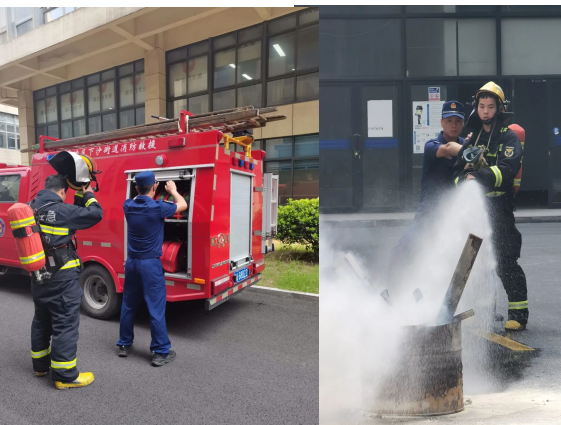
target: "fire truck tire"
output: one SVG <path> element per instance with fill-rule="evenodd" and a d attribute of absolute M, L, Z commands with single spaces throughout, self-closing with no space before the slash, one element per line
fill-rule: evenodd
<path fill-rule="evenodd" d="M 122 297 L 121 294 L 117 294 L 114 282 L 109 272 L 101 265 L 94 264 L 86 266 L 80 277 L 80 282 L 83 292 L 82 303 L 82 307 L 88 315 L 96 319 L 105 320 L 112 318 L 117 315 L 120 310 Z"/>

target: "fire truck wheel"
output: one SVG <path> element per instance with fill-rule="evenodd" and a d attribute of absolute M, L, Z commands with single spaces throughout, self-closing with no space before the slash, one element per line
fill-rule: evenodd
<path fill-rule="evenodd" d="M 80 281 L 83 290 L 82 307 L 88 315 L 94 318 L 104 320 L 114 317 L 119 311 L 121 304 L 121 296 L 116 291 L 114 282 L 110 274 L 103 266 L 97 265 L 88 265 L 81 274 Z"/>

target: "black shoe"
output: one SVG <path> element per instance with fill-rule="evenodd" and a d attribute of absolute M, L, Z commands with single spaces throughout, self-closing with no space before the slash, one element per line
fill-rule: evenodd
<path fill-rule="evenodd" d="M 121 357 L 128 357 L 129 353 L 131 349 L 131 346 L 119 346 L 119 351 L 118 356 Z"/>
<path fill-rule="evenodd" d="M 168 352 L 170 353 L 165 356 L 159 353 L 153 353 L 152 359 L 151 362 L 152 365 L 157 367 L 162 366 L 168 363 L 169 363 L 175 359 L 176 355 L 175 351 L 171 350 Z"/>

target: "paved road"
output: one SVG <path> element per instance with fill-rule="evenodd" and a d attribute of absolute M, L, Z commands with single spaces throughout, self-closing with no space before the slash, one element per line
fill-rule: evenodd
<path fill-rule="evenodd" d="M 524 332 L 506 336 L 536 349 L 533 354 L 514 353 L 499 346 L 492 347 L 495 352 L 490 373 L 496 377 L 495 385 L 482 391 L 466 388 L 464 399 L 471 402 L 461 414 L 431 418 L 432 422 L 467 424 L 561 424 L 561 223 L 543 223 L 539 224 L 518 224 L 523 237 L 523 247 L 520 262 L 526 274 L 528 282 L 530 313 L 529 329 Z M 343 252 L 347 250 L 356 252 L 374 280 L 384 272 L 389 255 L 389 247 L 395 246 L 406 227 L 372 227 L 367 229 L 341 228 L 322 229 L 322 236 L 337 241 L 337 245 Z M 416 419 L 371 418 L 363 422 L 369 424 L 428 422 L 428 418 Z M 507 308 L 507 298 L 502 289 L 499 293 L 498 309 L 504 313 Z M 363 423 L 354 411 L 352 423 Z M 504 335 L 505 331 L 498 327 L 497 332 Z"/>
<path fill-rule="evenodd" d="M 95 372 L 95 381 L 90 387 L 63 391 L 57 391 L 51 378 L 35 378 L 31 367 L 29 336 L 33 305 L 27 280 L 17 277 L 3 278 L 0 282 L 0 336 L 3 363 L 0 374 L 0 424 L 172 424 L 313 424 L 318 422 L 318 302 L 287 298 L 246 291 L 206 315 L 200 302 L 168 304 L 167 319 L 172 348 L 177 351 L 177 358 L 172 364 L 159 368 L 149 366 L 149 320 L 145 310 L 137 320 L 134 353 L 127 359 L 117 358 L 115 345 L 118 335 L 118 320 L 100 322 L 82 314 L 78 358 L 79 370 Z"/>

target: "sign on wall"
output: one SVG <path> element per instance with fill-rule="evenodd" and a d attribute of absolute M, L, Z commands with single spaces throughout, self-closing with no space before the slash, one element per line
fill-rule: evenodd
<path fill-rule="evenodd" d="M 367 109 L 368 137 L 393 137 L 393 100 L 369 100 L 367 103 Z"/>
<path fill-rule="evenodd" d="M 424 101 L 420 102 L 412 102 L 413 118 L 413 154 L 423 154 L 426 142 L 431 139 L 436 138 L 442 129 L 440 124 L 442 113 L 442 105 L 446 102 L 442 101 Z"/>

